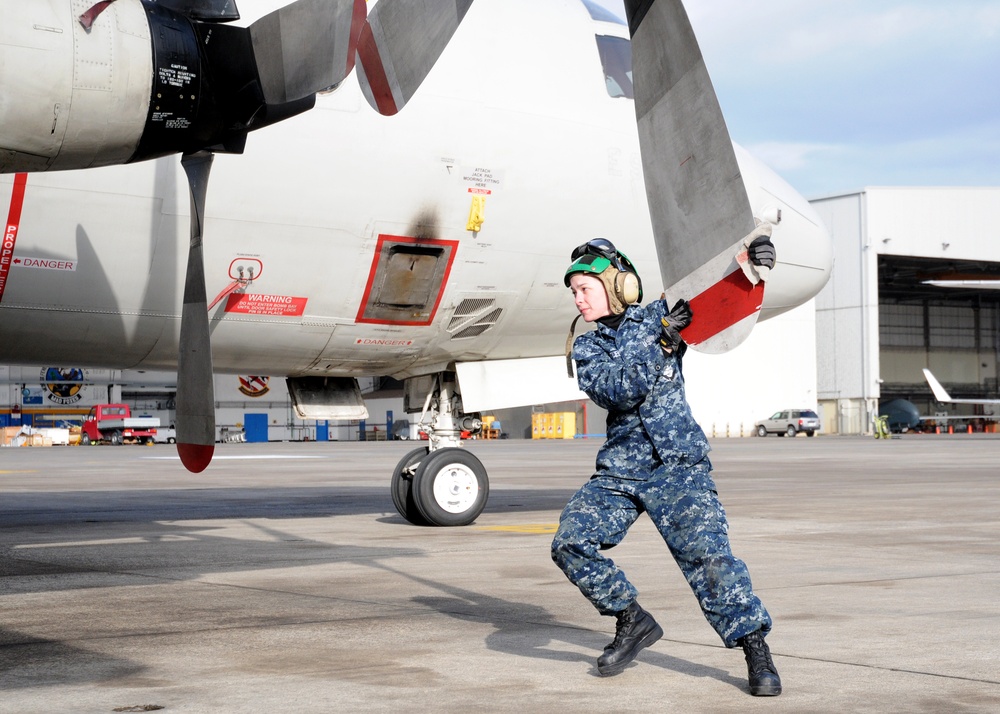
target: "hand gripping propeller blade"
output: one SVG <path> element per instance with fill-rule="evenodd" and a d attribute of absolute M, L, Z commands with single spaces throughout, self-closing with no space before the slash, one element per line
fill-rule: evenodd
<path fill-rule="evenodd" d="M 181 318 L 176 406 L 176 433 L 178 454 L 186 469 L 195 473 L 203 471 L 211 461 L 215 446 L 215 415 L 213 370 L 204 268 L 203 245 L 202 241 L 208 180 L 214 155 L 206 150 L 184 155 L 181 162 L 188 179 L 191 201 L 191 234 Z"/>
<path fill-rule="evenodd" d="M 396 114 L 408 102 L 435 64 L 469 9 L 473 0 L 423 0 L 419 3 L 408 0 L 380 0 L 371 10 L 363 27 L 357 46 L 357 64 L 359 81 L 369 104 L 381 114 L 388 116 Z"/>

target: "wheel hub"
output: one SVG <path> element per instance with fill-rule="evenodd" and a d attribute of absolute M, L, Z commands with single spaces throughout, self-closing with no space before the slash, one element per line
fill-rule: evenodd
<path fill-rule="evenodd" d="M 466 511 L 475 503 L 479 493 L 478 481 L 474 473 L 468 468 L 461 464 L 451 464 L 441 469 L 436 478 L 433 486 L 434 498 L 438 505 L 447 512 L 457 514 Z"/>

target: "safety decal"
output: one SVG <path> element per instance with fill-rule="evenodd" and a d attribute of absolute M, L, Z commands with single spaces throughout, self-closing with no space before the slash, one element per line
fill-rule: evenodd
<path fill-rule="evenodd" d="M 467 192 L 474 195 L 491 195 L 501 187 L 503 180 L 502 172 L 495 171 L 488 168 L 478 167 L 462 168 L 463 181 L 466 187 Z"/>
<path fill-rule="evenodd" d="M 49 259 L 25 257 L 15 257 L 11 263 L 17 267 L 41 269 L 60 271 L 70 271 L 75 272 L 77 269 L 77 262 L 58 259 Z"/>
<path fill-rule="evenodd" d="M 406 339 L 376 338 L 357 338 L 355 344 L 359 346 L 388 347 L 407 347 L 413 345 L 414 341 Z"/>
<path fill-rule="evenodd" d="M 308 299 L 303 297 L 257 294 L 247 293 L 229 295 L 225 309 L 226 313 L 275 316 L 303 316 Z"/>
<path fill-rule="evenodd" d="M 27 173 L 17 173 L 15 175 L 8 216 L 0 246 L 0 303 L 3 297 L 8 280 L 9 272 L 12 262 L 21 216 L 27 179 Z"/>

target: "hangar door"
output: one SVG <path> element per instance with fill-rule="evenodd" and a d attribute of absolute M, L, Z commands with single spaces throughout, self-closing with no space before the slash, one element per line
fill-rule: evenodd
<path fill-rule="evenodd" d="M 933 399 L 921 371 L 926 366 L 950 389 L 953 397 L 998 398 L 998 364 L 1000 353 L 1000 264 L 987 261 L 947 260 L 886 255 L 878 257 L 879 354 L 882 402 L 898 397 L 925 404 L 928 410 L 934 411 Z"/>

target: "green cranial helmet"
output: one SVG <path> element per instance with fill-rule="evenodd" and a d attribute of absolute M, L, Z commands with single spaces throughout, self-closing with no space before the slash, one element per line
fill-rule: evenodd
<path fill-rule="evenodd" d="M 570 287 L 570 279 L 573 274 L 581 273 L 590 274 L 598 277 L 611 266 L 611 261 L 604 257 L 589 254 L 580 256 L 567 269 L 564 276 L 564 283 L 566 287 Z"/>

